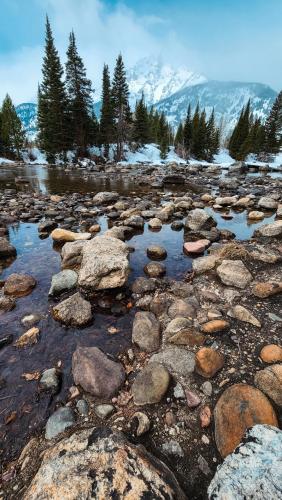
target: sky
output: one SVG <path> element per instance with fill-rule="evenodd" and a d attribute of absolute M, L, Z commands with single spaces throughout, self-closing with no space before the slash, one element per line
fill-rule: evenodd
<path fill-rule="evenodd" d="M 46 12 L 50 19 L 56 44 L 63 64 L 65 60 L 69 32 L 73 29 L 76 35 L 79 52 L 83 58 L 94 87 L 99 93 L 102 67 L 105 61 L 112 69 L 118 53 L 122 53 L 126 66 L 130 67 L 143 57 L 161 56 L 163 61 L 176 66 L 182 65 L 193 71 L 203 74 L 209 79 L 245 81 L 254 81 L 268 84 L 278 91 L 282 89 L 282 33 L 281 29 L 282 9 L 282 0 L 78 0 L 0 0 L 0 101 L 8 91 L 15 103 L 36 101 L 37 86 L 41 78 L 41 67 L 44 50 L 44 30 Z"/>

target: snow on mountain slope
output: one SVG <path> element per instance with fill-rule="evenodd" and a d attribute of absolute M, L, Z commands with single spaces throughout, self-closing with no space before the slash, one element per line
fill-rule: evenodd
<path fill-rule="evenodd" d="M 161 100 L 166 98 L 179 91 L 187 87 L 202 83 L 207 80 L 205 76 L 192 72 L 183 66 L 176 69 L 167 64 L 163 64 L 160 59 L 150 58 L 144 58 L 137 63 L 133 68 L 129 69 L 127 73 L 130 95 L 130 101 L 131 107 L 134 107 L 137 99 L 141 97 L 143 92 L 148 105 L 154 104 Z"/>
<path fill-rule="evenodd" d="M 36 125 L 37 117 L 37 105 L 33 103 L 23 103 L 16 106 L 16 110 L 17 114 L 21 121 L 28 138 L 32 141 L 35 137 L 37 132 L 37 123 Z"/>
<path fill-rule="evenodd" d="M 155 105 L 157 109 L 164 112 L 173 126 L 176 127 L 180 121 L 184 120 L 186 115 L 189 102 L 193 111 L 199 101 L 200 108 L 205 108 L 207 114 L 209 115 L 214 107 L 217 123 L 223 119 L 226 133 L 232 130 L 240 114 L 242 107 L 250 100 L 253 113 L 264 120 L 268 115 L 277 93 L 269 86 L 259 83 L 231 82 L 209 81 L 201 84 L 186 88 L 162 100 Z"/>

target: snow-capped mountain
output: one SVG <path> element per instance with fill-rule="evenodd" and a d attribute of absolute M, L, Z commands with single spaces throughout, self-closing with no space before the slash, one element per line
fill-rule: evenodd
<path fill-rule="evenodd" d="M 37 105 L 33 103 L 23 103 L 16 106 L 16 112 L 22 123 L 26 133 L 29 139 L 31 140 L 36 136 L 37 130 L 37 123 L 36 125 L 37 117 Z"/>
<path fill-rule="evenodd" d="M 180 90 L 180 91 L 158 102 L 155 107 L 160 111 L 164 112 L 171 124 L 175 127 L 185 119 L 189 102 L 193 111 L 199 101 L 200 109 L 205 109 L 208 116 L 214 107 L 217 123 L 223 120 L 226 134 L 235 126 L 242 108 L 250 98 L 252 110 L 255 116 L 265 119 L 268 115 L 277 94 L 272 88 L 267 85 L 257 83 L 207 81 L 207 82 Z"/>
<path fill-rule="evenodd" d="M 187 68 L 183 66 L 176 69 L 167 64 L 163 64 L 161 59 L 149 58 L 144 58 L 138 62 L 135 66 L 128 70 L 127 76 L 130 94 L 130 105 L 134 108 L 136 100 L 140 99 L 143 92 L 146 102 L 149 106 L 158 102 L 185 88 L 207 81 L 206 77 L 191 71 Z"/>

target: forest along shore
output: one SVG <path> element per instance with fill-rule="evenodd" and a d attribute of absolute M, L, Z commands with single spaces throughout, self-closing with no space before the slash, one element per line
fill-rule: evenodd
<path fill-rule="evenodd" d="M 83 172 L 84 179 L 76 193 L 71 179 L 58 177 L 57 183 L 46 175 L 43 184 L 26 177 L 10 186 L 10 179 L 1 179 L 0 224 L 0 448 L 2 482 L 0 492 L 3 498 L 35 498 L 55 488 L 58 497 L 66 487 L 76 499 L 78 493 L 98 498 L 102 491 L 112 494 L 112 485 L 117 484 L 115 494 L 122 498 L 130 490 L 137 496 L 149 492 L 155 498 L 222 498 L 227 491 L 238 497 L 246 486 L 255 499 L 258 486 L 278 498 L 279 474 L 274 468 L 258 483 L 260 458 L 266 453 L 270 464 L 275 455 L 275 445 L 282 439 L 276 430 L 281 424 L 282 349 L 281 345 L 282 261 L 282 181 L 278 173 L 249 172 L 241 162 L 223 171 L 217 166 L 170 165 L 158 166 L 119 167 L 120 179 L 114 172 L 114 164 L 105 171 Z M 243 440 L 245 444 L 233 455 L 234 450 Z M 248 479 L 243 475 L 246 466 L 250 472 Z M 254 425 L 253 429 L 244 436 L 246 429 Z M 236 467 L 236 474 L 227 474 Z"/>

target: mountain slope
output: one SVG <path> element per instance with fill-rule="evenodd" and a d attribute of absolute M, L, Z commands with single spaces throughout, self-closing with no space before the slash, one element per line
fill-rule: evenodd
<path fill-rule="evenodd" d="M 229 82 L 209 81 L 201 84 L 186 88 L 160 101 L 156 104 L 156 108 L 160 111 L 164 112 L 172 125 L 176 127 L 180 121 L 184 120 L 186 115 L 189 103 L 194 110 L 198 101 L 201 108 L 205 108 L 208 116 L 214 107 L 217 123 L 223 118 L 226 125 L 226 131 L 232 130 L 238 118 L 243 105 L 246 105 L 249 99 L 251 100 L 251 106 L 254 114 L 264 120 L 268 115 L 277 93 L 269 86 L 259 83 Z"/>
<path fill-rule="evenodd" d="M 137 63 L 134 67 L 128 70 L 127 76 L 130 94 L 130 105 L 134 108 L 136 101 L 144 94 L 146 102 L 149 106 L 158 102 L 187 87 L 202 83 L 207 80 L 204 76 L 193 72 L 183 66 L 176 69 L 167 64 L 163 64 L 160 59 L 150 58 L 144 58 Z"/>

